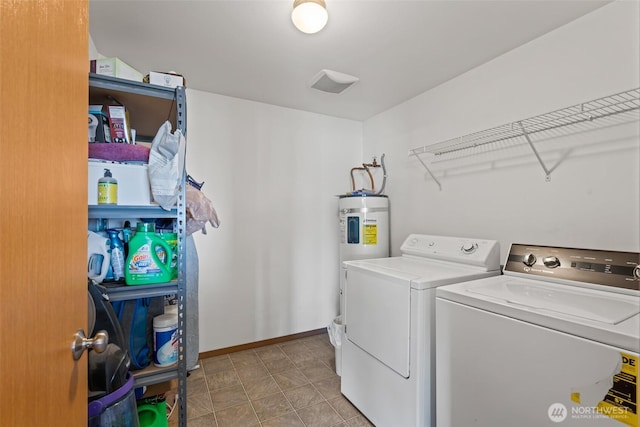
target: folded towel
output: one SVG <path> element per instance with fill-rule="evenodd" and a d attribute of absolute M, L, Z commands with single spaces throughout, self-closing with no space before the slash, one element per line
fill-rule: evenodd
<path fill-rule="evenodd" d="M 138 144 L 106 143 L 89 143 L 88 158 L 124 162 L 131 162 L 135 161 L 148 163 L 150 148 L 146 146 Z"/>

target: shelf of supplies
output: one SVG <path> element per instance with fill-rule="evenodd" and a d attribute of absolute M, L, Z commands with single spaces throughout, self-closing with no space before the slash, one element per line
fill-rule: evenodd
<path fill-rule="evenodd" d="M 159 367 L 152 364 L 149 366 L 141 370 L 133 372 L 134 378 L 134 388 L 148 386 L 177 378 L 178 378 L 178 365 L 176 364 L 169 367 Z"/>
<path fill-rule="evenodd" d="M 174 100 L 176 89 L 140 82 L 102 75 L 101 74 L 89 73 L 89 87 L 92 88 L 92 92 L 98 89 L 104 89 L 111 93 L 115 91 L 119 91 L 126 94 L 146 96 L 156 98 Z"/>
<path fill-rule="evenodd" d="M 117 219 L 140 218 L 177 218 L 177 210 L 175 207 L 169 211 L 164 210 L 158 206 L 152 205 L 142 206 L 108 205 L 88 205 L 88 219 L 99 219 L 110 218 Z"/>
<path fill-rule="evenodd" d="M 429 154 L 436 157 L 465 150 L 469 150 L 509 140 L 519 143 L 528 143 L 548 178 L 551 172 L 540 157 L 531 137 L 540 133 L 574 127 L 578 127 L 582 130 L 597 129 L 604 118 L 631 115 L 633 120 L 637 120 L 640 104 L 640 88 L 630 90 L 532 117 L 451 139 L 438 143 L 421 147 L 410 149 L 408 155 L 416 157 L 439 185 L 438 181 L 420 156 L 422 154 Z"/>
<path fill-rule="evenodd" d="M 173 221 L 174 231 L 178 235 L 177 255 L 178 279 L 171 282 L 157 284 L 129 286 L 122 284 L 117 286 L 102 284 L 101 292 L 112 301 L 117 301 L 141 298 L 174 295 L 178 302 L 178 361 L 176 365 L 162 368 L 151 366 L 134 373 L 136 387 L 152 385 L 177 378 L 178 411 L 178 425 L 187 426 L 187 395 L 186 320 L 188 316 L 188 309 L 186 303 L 186 265 L 184 243 L 186 235 L 186 218 L 185 187 L 186 173 L 183 169 L 178 196 L 177 205 L 167 212 L 156 205 L 130 206 L 124 205 L 89 205 L 88 210 L 88 219 L 101 220 L 169 219 Z M 184 87 L 170 88 L 89 73 L 89 105 L 124 105 L 129 113 L 130 127 L 136 130 L 137 140 L 150 142 L 165 121 L 170 121 L 173 130 L 179 129 L 186 137 L 186 95 Z"/>
<path fill-rule="evenodd" d="M 174 130 L 178 127 L 176 118 L 179 113 L 175 108 L 176 100 L 183 97 L 185 89 L 181 86 L 177 88 L 170 88 L 90 73 L 89 78 L 89 85 L 90 89 L 89 100 L 89 105 L 124 105 L 128 110 L 131 128 L 136 129 L 137 133 L 141 140 L 150 141 L 156 134 L 159 128 L 166 119 L 171 123 Z"/>
<path fill-rule="evenodd" d="M 106 284 L 101 285 L 103 292 L 108 295 L 110 301 L 120 301 L 141 298 L 153 297 L 169 295 L 173 295 L 178 293 L 178 282 L 175 281 L 157 284 L 133 285 L 122 285 L 110 286 Z"/>

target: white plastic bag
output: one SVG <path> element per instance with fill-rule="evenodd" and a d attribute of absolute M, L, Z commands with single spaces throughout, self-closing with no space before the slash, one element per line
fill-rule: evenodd
<path fill-rule="evenodd" d="M 344 327 L 342 324 L 342 316 L 339 316 L 333 320 L 327 327 L 329 338 L 332 345 L 337 348 L 341 348 L 342 344 L 342 336 L 344 333 Z"/>
<path fill-rule="evenodd" d="M 172 127 L 170 122 L 166 121 L 159 129 L 153 140 L 149 156 L 149 165 L 148 170 L 151 189 L 153 198 L 163 209 L 168 210 L 175 206 L 178 196 L 184 163 L 185 138 L 180 130 L 176 130 L 172 135 L 171 131 Z"/>

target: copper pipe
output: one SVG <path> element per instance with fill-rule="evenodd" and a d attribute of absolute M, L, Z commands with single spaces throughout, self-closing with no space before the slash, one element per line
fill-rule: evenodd
<path fill-rule="evenodd" d="M 373 177 L 371 173 L 368 169 L 367 167 L 354 167 L 353 169 L 352 167 L 350 174 L 351 174 L 352 186 L 352 191 L 355 191 L 355 183 L 354 176 L 353 174 L 354 170 L 362 170 L 366 171 L 369 176 L 371 183 L 372 188 L 374 188 L 374 182 Z"/>

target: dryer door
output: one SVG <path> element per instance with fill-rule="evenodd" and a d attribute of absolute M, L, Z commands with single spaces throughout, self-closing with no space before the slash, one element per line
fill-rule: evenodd
<path fill-rule="evenodd" d="M 410 290 L 410 277 L 389 276 L 371 271 L 349 268 L 347 272 L 345 306 L 345 321 L 346 329 L 345 333 L 348 340 L 405 378 L 409 377 L 410 362 L 409 358 L 410 350 L 410 323 L 411 313 Z"/>

